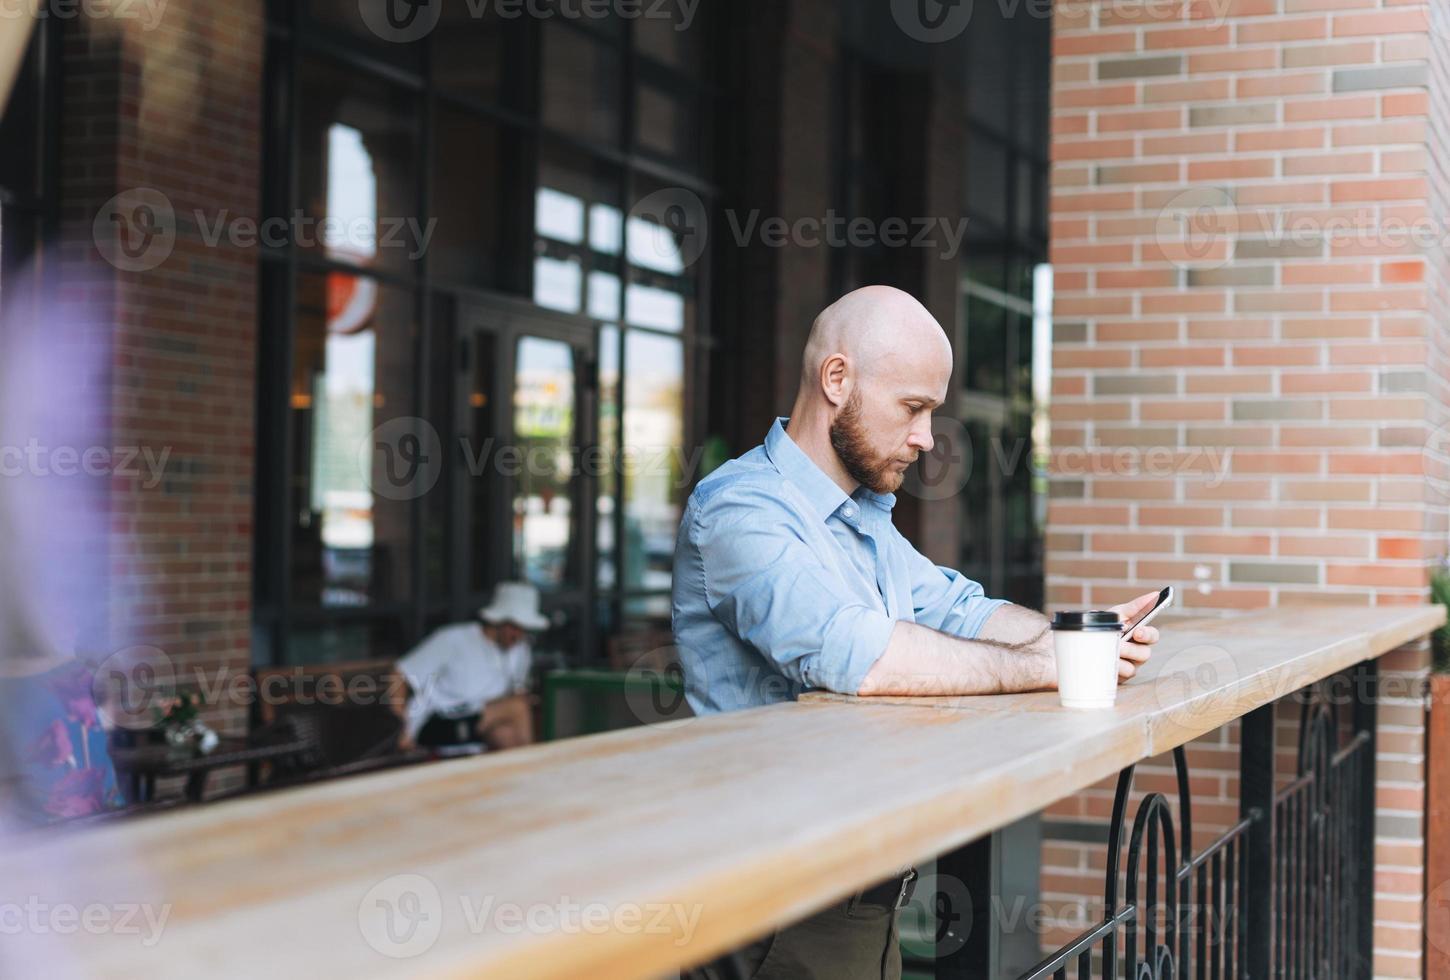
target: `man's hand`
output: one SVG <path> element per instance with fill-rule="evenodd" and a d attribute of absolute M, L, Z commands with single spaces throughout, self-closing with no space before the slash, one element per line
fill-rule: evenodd
<path fill-rule="evenodd" d="M 1152 625 L 1139 627 L 1129 636 L 1125 636 L 1120 646 L 1118 670 L 1120 683 L 1131 679 L 1142 665 L 1146 663 L 1151 655 L 1151 647 L 1160 637 L 1158 629 Z M 1150 610 L 1158 598 L 1159 593 L 1153 592 L 1109 609 L 1119 613 L 1124 622 L 1131 622 Z"/>

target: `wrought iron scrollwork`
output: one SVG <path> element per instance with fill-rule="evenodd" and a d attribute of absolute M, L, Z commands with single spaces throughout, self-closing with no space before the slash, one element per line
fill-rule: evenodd
<path fill-rule="evenodd" d="M 1139 802 L 1129 831 L 1127 821 L 1135 769 L 1131 766 L 1120 772 L 1109 831 L 1103 919 L 1023 975 L 1022 980 L 1066 979 L 1072 966 L 1079 980 L 1095 976 L 1120 980 L 1166 980 L 1170 978 L 1289 977 L 1331 980 L 1369 975 L 1366 933 L 1356 914 L 1373 871 L 1372 808 L 1373 782 L 1373 663 L 1356 668 L 1355 732 L 1345 741 L 1330 685 L 1316 685 L 1303 693 L 1296 777 L 1281 788 L 1273 787 L 1274 730 L 1271 705 L 1261 723 L 1243 728 L 1244 769 L 1264 771 L 1261 799 L 1243 798 L 1242 819 L 1196 854 L 1187 757 L 1182 746 L 1172 752 L 1177 782 L 1177 813 L 1164 793 L 1149 793 Z M 1256 868 L 1249 863 L 1251 851 L 1272 868 Z M 1267 895 L 1251 893 L 1250 882 L 1267 885 Z M 1121 865 L 1126 835 L 1127 864 Z M 1357 682 L 1368 677 L 1367 691 Z"/>

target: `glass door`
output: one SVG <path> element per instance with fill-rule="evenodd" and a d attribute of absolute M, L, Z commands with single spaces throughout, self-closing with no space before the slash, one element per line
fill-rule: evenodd
<path fill-rule="evenodd" d="M 593 328 L 567 320 L 487 306 L 462 307 L 456 321 L 458 334 L 454 410 L 458 439 L 453 461 L 454 595 L 455 614 L 467 616 L 487 601 L 497 581 L 525 580 L 540 589 L 545 610 L 556 625 L 538 647 L 577 660 L 585 656 L 595 584 L 590 573 L 595 532 L 594 497 L 600 455 L 596 447 L 596 343 Z"/>

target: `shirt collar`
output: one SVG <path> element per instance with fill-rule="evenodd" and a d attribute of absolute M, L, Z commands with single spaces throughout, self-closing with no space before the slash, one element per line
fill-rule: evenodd
<path fill-rule="evenodd" d="M 765 440 L 765 449 L 768 457 L 780 473 L 800 488 L 814 508 L 817 518 L 823 522 L 854 497 L 861 504 L 874 504 L 889 513 L 895 502 L 894 495 L 876 493 L 860 486 L 850 497 L 807 456 L 784 429 L 790 419 L 781 417 L 776 420 Z"/>

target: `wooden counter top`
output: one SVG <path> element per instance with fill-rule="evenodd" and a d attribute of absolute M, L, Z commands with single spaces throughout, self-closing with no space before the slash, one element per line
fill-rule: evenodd
<path fill-rule="evenodd" d="M 1281 609 L 1227 620 L 1169 622 L 1147 670 L 1121 690 L 1117 708 L 1102 712 L 1067 712 L 1050 693 L 992 698 L 860 699 L 814 696 L 801 703 L 644 728 L 364 777 L 186 811 L 18 848 L 6 841 L 0 861 L 0 903 L 170 909 L 159 939 L 148 947 L 145 917 L 133 920 L 141 935 L 27 929 L 0 939 L 0 975 L 66 978 L 386 977 L 645 978 L 712 957 L 912 863 L 949 850 L 1316 680 L 1426 634 L 1446 619 L 1439 606 Z M 559 917 L 574 919 L 573 928 L 550 928 Z"/>

